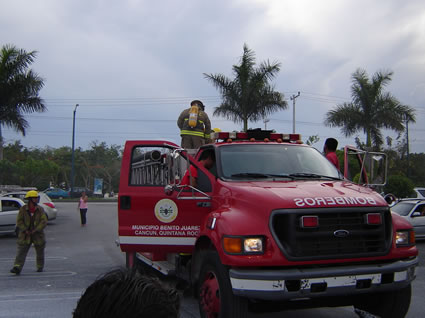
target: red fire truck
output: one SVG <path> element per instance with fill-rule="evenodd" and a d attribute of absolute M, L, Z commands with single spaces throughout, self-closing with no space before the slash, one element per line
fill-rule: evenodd
<path fill-rule="evenodd" d="M 152 267 L 165 275 L 173 275 L 188 282 L 198 300 L 201 317 L 243 317 L 251 310 L 276 310 L 284 308 L 352 305 L 382 317 L 405 317 L 410 304 L 411 286 L 418 261 L 414 233 L 410 224 L 397 215 L 390 212 L 387 202 L 371 188 L 349 181 L 354 173 L 345 163 L 344 176 L 317 150 L 301 143 L 299 135 L 254 130 L 243 133 L 217 133 L 215 143 L 205 145 L 193 154 L 168 141 L 126 141 L 122 162 L 118 209 L 119 239 L 121 250 L 126 253 L 127 266 L 132 267 L 139 263 Z M 376 154 L 368 157 L 356 152 L 363 170 L 371 161 L 370 170 L 382 170 L 381 158 Z M 214 158 L 214 166 L 207 170 L 199 159 L 203 154 Z M 196 186 L 180 183 L 185 173 L 196 176 Z M 360 180 L 374 179 L 375 172 L 360 173 Z"/>

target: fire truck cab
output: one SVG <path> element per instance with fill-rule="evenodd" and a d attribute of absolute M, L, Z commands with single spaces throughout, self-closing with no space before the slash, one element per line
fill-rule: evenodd
<path fill-rule="evenodd" d="M 215 143 L 204 145 L 196 152 L 185 150 L 168 141 L 146 140 L 126 142 L 122 161 L 118 209 L 119 239 L 121 250 L 126 253 L 126 265 L 132 267 L 139 263 L 152 267 L 165 275 L 174 275 L 188 282 L 198 299 L 201 317 L 244 317 L 249 310 L 276 310 L 290 306 L 334 306 L 351 305 L 383 317 L 404 317 L 408 310 L 411 296 L 411 283 L 415 277 L 415 268 L 418 263 L 414 234 L 410 224 L 397 215 L 391 213 L 385 200 L 371 188 L 351 182 L 317 150 L 300 142 L 300 136 L 295 134 L 281 134 L 256 130 L 243 133 L 216 133 Z M 198 160 L 204 152 L 214 156 L 214 166 L 207 170 Z M 196 186 L 180 183 L 186 173 L 197 178 Z"/>

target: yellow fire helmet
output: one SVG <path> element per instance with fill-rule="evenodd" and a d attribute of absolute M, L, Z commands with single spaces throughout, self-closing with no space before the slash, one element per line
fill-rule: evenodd
<path fill-rule="evenodd" d="M 27 192 L 25 196 L 26 199 L 33 198 L 38 198 L 39 196 L 38 192 L 34 190 L 31 190 Z"/>
<path fill-rule="evenodd" d="M 216 132 L 221 132 L 221 129 L 219 128 L 213 128 L 213 131 Z"/>

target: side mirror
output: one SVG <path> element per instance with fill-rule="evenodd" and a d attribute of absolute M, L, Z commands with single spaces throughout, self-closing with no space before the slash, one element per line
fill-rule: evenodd
<path fill-rule="evenodd" d="M 422 216 L 421 212 L 417 211 L 416 211 L 412 213 L 411 217 L 417 217 Z"/>
<path fill-rule="evenodd" d="M 388 193 L 390 194 L 386 194 L 384 197 L 384 198 L 389 205 L 391 205 L 398 200 L 397 199 L 394 194 Z"/>
<path fill-rule="evenodd" d="M 351 146 L 346 146 L 344 150 L 344 176 L 355 183 L 372 186 L 381 186 L 385 185 L 387 177 L 387 157 L 385 153 L 364 151 Z"/>
<path fill-rule="evenodd" d="M 173 192 L 174 190 L 172 185 L 166 185 L 164 188 L 165 195 L 170 196 Z"/>

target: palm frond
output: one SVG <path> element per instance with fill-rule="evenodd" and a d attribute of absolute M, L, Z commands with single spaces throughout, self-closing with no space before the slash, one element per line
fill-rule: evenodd
<path fill-rule="evenodd" d="M 0 110 L 1 108 L 0 120 L 2 125 L 9 126 L 25 135 L 25 130 L 30 126 L 24 117 L 25 114 L 35 112 L 42 112 L 47 110 L 43 100 L 38 95 L 44 84 L 44 80 L 36 73 L 29 68 L 36 56 L 37 51 L 27 52 L 22 49 L 18 49 L 14 46 L 10 45 L 4 45 L 0 51 Z"/>
<path fill-rule="evenodd" d="M 235 122 L 243 122 L 245 130 L 248 120 L 256 121 L 278 110 L 287 108 L 287 103 L 284 99 L 284 94 L 274 91 L 274 87 L 269 84 L 269 81 L 273 79 L 280 70 L 280 63 L 267 61 L 260 64 L 259 67 L 255 68 L 255 53 L 245 44 L 243 50 L 243 54 L 238 65 L 233 65 L 232 69 L 235 76 L 233 81 L 221 74 L 203 74 L 220 92 L 222 96 L 222 102 L 220 106 L 215 108 L 214 115 L 219 116 L 223 116 Z"/>
<path fill-rule="evenodd" d="M 337 105 L 336 108 L 328 112 L 325 118 L 325 124 L 329 126 L 340 127 L 343 132 L 346 136 L 350 136 L 361 129 L 367 136 L 367 144 L 373 143 L 375 148 L 379 148 L 383 142 L 383 137 L 380 129 L 385 128 L 400 132 L 404 130 L 404 120 L 414 121 L 415 117 L 414 110 L 407 106 L 403 105 L 393 96 L 387 92 L 383 92 L 383 88 L 391 81 L 393 72 L 389 71 L 384 71 L 376 72 L 370 81 L 368 74 L 364 69 L 358 68 L 352 75 L 352 84 L 351 88 L 352 102 L 341 105 Z"/>

